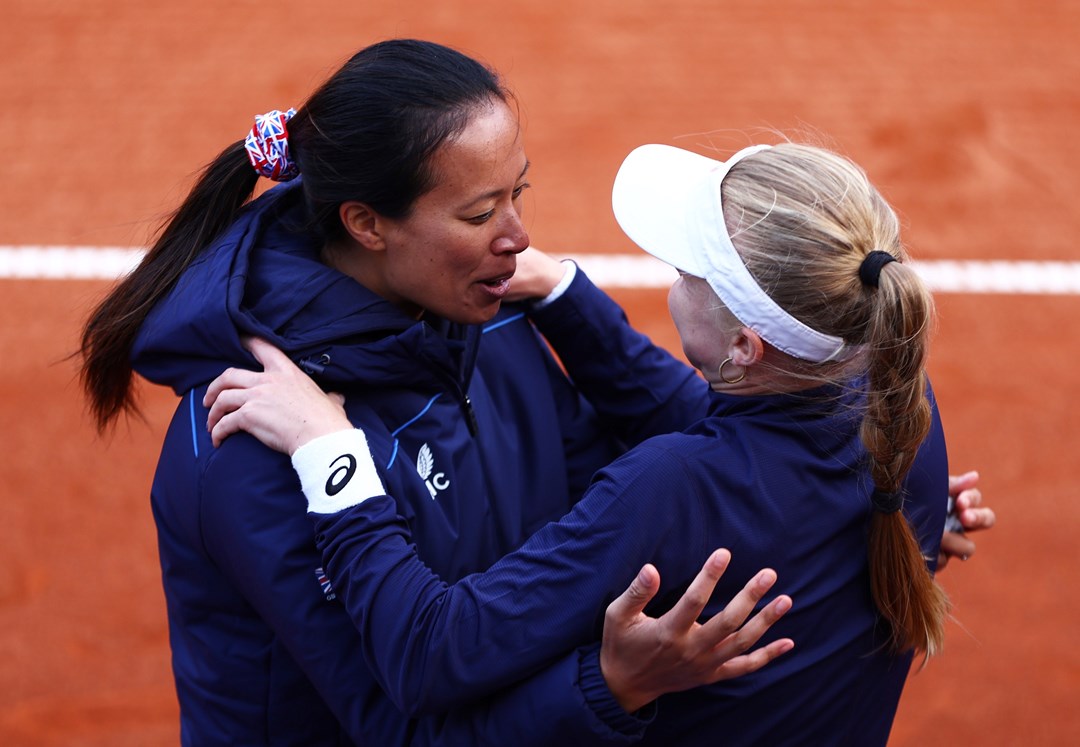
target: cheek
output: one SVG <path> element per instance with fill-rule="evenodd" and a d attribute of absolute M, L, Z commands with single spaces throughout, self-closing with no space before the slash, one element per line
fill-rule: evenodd
<path fill-rule="evenodd" d="M 430 224 L 421 226 L 404 238 L 395 255 L 388 258 L 394 269 L 394 273 L 402 283 L 414 284 L 429 280 L 433 277 L 445 275 L 461 264 L 461 250 L 462 238 L 443 224 Z"/>
<path fill-rule="evenodd" d="M 702 363 L 704 352 L 699 340 L 692 335 L 684 335 L 681 337 L 683 353 L 689 363 L 698 369 L 702 368 Z"/>
<path fill-rule="evenodd" d="M 677 326 L 678 322 L 679 299 L 681 279 L 671 286 L 667 295 L 667 305 L 669 314 Z"/>
<path fill-rule="evenodd" d="M 693 309 L 693 300 L 688 297 L 684 281 L 680 278 L 670 289 L 668 295 L 668 307 L 669 313 L 677 329 L 681 335 L 695 324 Z"/>
<path fill-rule="evenodd" d="M 445 242 L 436 249 L 439 257 L 438 262 L 443 272 L 454 277 L 459 280 L 468 278 L 477 272 L 491 254 L 489 242 L 491 237 L 484 231 L 472 230 L 445 237 Z"/>
<path fill-rule="evenodd" d="M 674 324 L 679 335 L 684 355 L 691 364 L 700 369 L 710 366 L 720 350 L 721 342 L 715 328 L 707 317 L 702 315 L 698 309 L 687 309 L 687 299 L 676 297 L 673 293 L 669 300 L 669 306 Z"/>

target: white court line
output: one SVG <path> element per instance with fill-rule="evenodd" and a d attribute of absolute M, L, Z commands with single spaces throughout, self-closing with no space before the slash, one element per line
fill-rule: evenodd
<path fill-rule="evenodd" d="M 957 260 L 933 260 L 929 261 L 913 261 L 912 265 L 935 293 L 989 294 L 1080 295 L 1080 262 L 1041 261 Z M 605 287 L 644 288 L 667 288 L 677 275 L 671 267 L 647 255 L 613 254 L 585 254 L 573 256 L 598 285 Z"/>
<path fill-rule="evenodd" d="M 113 280 L 133 269 L 141 259 L 145 250 L 137 248 L 56 246 L 0 246 L 0 279 L 100 279 Z"/>
<path fill-rule="evenodd" d="M 939 293 L 990 294 L 1080 295 L 1080 262 L 1034 261 L 935 260 L 914 262 L 914 266 L 934 291 Z M 0 246 L 0 279 L 93 279 L 114 280 L 132 269 L 142 257 L 144 249 L 135 248 L 59 246 Z M 575 254 L 574 258 L 596 283 L 602 287 L 635 289 L 666 288 L 674 281 L 675 273 L 670 266 L 643 254 Z"/>

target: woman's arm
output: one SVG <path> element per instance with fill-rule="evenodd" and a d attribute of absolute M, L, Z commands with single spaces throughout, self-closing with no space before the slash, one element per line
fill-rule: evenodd
<path fill-rule="evenodd" d="M 694 370 L 630 326 L 622 309 L 570 262 L 561 263 L 531 247 L 518 257 L 518 269 L 512 282 L 512 292 L 543 298 L 531 310 L 530 317 L 558 355 L 571 379 L 605 422 L 610 425 L 626 446 L 630 447 L 654 435 L 681 431 L 705 415 L 709 396 L 708 386 Z M 573 273 L 572 281 L 554 298 L 546 297 L 564 277 L 564 272 Z"/>
<path fill-rule="evenodd" d="M 317 519 L 317 540 L 333 563 L 327 568 L 363 636 L 366 654 L 396 703 L 410 713 L 444 709 L 478 698 L 539 668 L 554 657 L 597 635 L 605 604 L 616 596 L 639 569 L 636 553 L 622 554 L 620 543 L 599 539 L 580 551 L 575 546 L 592 520 L 588 511 L 558 525 L 552 525 L 520 551 L 498 562 L 487 574 L 474 574 L 455 586 L 447 586 L 416 558 L 409 533 L 392 500 L 382 495 L 354 513 L 337 511 L 384 490 L 373 469 L 361 431 L 340 431 L 293 454 Z M 287 452 L 308 438 L 349 425 L 339 405 L 327 399 L 315 385 L 272 348 L 256 342 L 254 349 L 272 376 L 236 370 L 212 384 L 206 401 L 214 401 L 209 420 L 215 442 L 245 427 Z M 665 527 L 655 521 L 646 533 L 615 532 L 616 536 L 648 545 L 662 541 Z M 677 577 L 691 579 L 704 552 L 695 560 L 687 554 Z M 763 615 L 759 635 L 778 617 L 783 601 Z M 745 596 L 755 604 L 768 587 L 753 586 Z M 565 570 L 543 584 L 541 570 L 554 568 Z M 720 629 L 712 626 L 688 640 L 687 646 Z M 644 617 L 628 620 L 626 627 L 642 632 Z M 711 679 L 729 676 L 741 662 L 710 675 Z M 725 659 L 736 655 L 730 647 L 723 649 Z M 753 607 L 752 603 L 738 619 L 737 627 Z M 657 513 L 670 517 L 678 513 L 663 509 Z M 279 386 L 289 394 L 274 398 Z M 294 418 L 292 411 L 305 412 L 305 418 Z M 587 551 L 600 552 L 591 563 Z M 771 647 L 766 658 L 782 652 Z M 597 589 L 581 588 L 598 581 Z M 739 605 L 727 606 L 735 616 Z M 519 625 L 502 624 L 516 618 Z M 620 679 L 612 688 L 620 693 Z"/>
<path fill-rule="evenodd" d="M 234 589 L 250 604 L 303 671 L 354 743 L 395 747 L 435 747 L 439 745 L 486 744 L 545 745 L 553 744 L 614 745 L 636 742 L 649 721 L 649 713 L 638 716 L 619 712 L 618 702 L 596 675 L 589 684 L 589 671 L 601 671 L 597 650 L 576 650 L 492 698 L 453 711 L 409 719 L 385 693 L 366 664 L 359 634 L 340 602 L 321 587 L 315 571 L 323 562 L 311 539 L 311 525 L 305 514 L 305 500 L 286 460 L 249 438 L 236 438 L 215 453 L 206 473 L 202 518 L 205 548 Z M 259 688 L 243 694 L 259 703 Z"/>
<path fill-rule="evenodd" d="M 483 698 L 598 635 L 604 609 L 634 575 L 643 559 L 658 556 L 676 579 L 692 579 L 701 554 L 682 543 L 682 533 L 695 516 L 689 496 L 675 512 L 656 499 L 670 483 L 671 475 L 649 468 L 671 460 L 669 452 L 649 454 L 645 471 L 655 473 L 639 483 L 596 482 L 584 500 L 558 523 L 551 523 L 485 572 L 468 576 L 449 586 L 418 560 L 407 526 L 388 495 L 376 495 L 347 510 L 323 513 L 328 502 L 338 509 L 355 487 L 359 494 L 379 489 L 351 479 L 344 485 L 330 480 L 330 465 L 363 460 L 366 448 L 359 430 L 332 434 L 306 445 L 294 455 L 329 574 L 361 634 L 366 658 L 389 695 L 409 714 L 445 710 Z M 772 584 L 774 577 L 765 571 L 702 632 L 695 623 L 687 633 L 716 637 L 708 649 L 728 658 L 739 655 L 786 609 L 787 599 L 766 608 L 765 618 L 745 630 L 753 639 L 728 639 Z M 658 624 L 679 626 L 673 620 L 697 620 L 677 606 Z M 694 594 L 692 586 L 687 606 L 703 609 L 709 595 Z M 736 674 L 712 665 L 717 675 L 697 681 L 696 685 Z M 625 703 L 638 704 L 631 681 Z M 621 681 L 609 684 L 616 693 L 624 692 Z M 330 485 L 339 491 L 331 496 L 325 488 Z M 640 666 L 640 656 L 628 663 Z"/>

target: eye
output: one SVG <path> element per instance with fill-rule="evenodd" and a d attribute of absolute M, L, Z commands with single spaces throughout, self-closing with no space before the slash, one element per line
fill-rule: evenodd
<path fill-rule="evenodd" d="M 476 225 L 481 225 L 491 219 L 495 213 L 497 209 L 492 209 L 481 214 L 467 218 L 466 222 Z M 516 202 L 525 190 L 531 188 L 531 183 L 525 182 L 515 187 L 511 194 L 512 202 Z"/>

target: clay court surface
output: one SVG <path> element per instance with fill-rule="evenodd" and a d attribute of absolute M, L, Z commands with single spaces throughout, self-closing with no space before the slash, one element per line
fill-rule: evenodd
<path fill-rule="evenodd" d="M 758 2 L 751 0 L 470 2 L 215 2 L 0 0 L 0 99 L 3 103 L 4 165 L 0 186 L 0 245 L 142 246 L 160 217 L 184 194 L 192 173 L 250 126 L 253 114 L 293 105 L 354 50 L 382 37 L 415 36 L 448 42 L 499 68 L 521 100 L 534 188 L 526 204 L 533 243 L 554 252 L 631 252 L 609 213 L 609 187 L 619 161 L 633 146 L 650 141 L 729 152 L 775 131 L 827 141 L 862 163 L 905 218 L 909 246 L 919 259 L 1078 260 L 1080 230 L 1080 53 L 1080 5 L 1070 1 Z M 0 398 L 3 510 L 0 550 L 0 745 L 177 745 L 178 722 L 148 489 L 159 443 L 176 400 L 170 391 L 144 387 L 145 422 L 132 420 L 100 439 L 88 422 L 69 360 L 82 319 L 109 282 L 0 279 Z M 892 745 L 1053 745 L 1074 743 L 1080 731 L 1080 612 L 1076 531 L 1080 405 L 1073 393 L 1080 356 L 1080 295 L 942 293 L 932 373 L 945 420 L 954 472 L 976 467 L 1000 522 L 968 564 L 953 563 L 941 577 L 956 605 L 945 654 L 909 681 L 894 730 Z M 661 291 L 612 289 L 635 321 L 668 347 L 675 343 Z"/>

